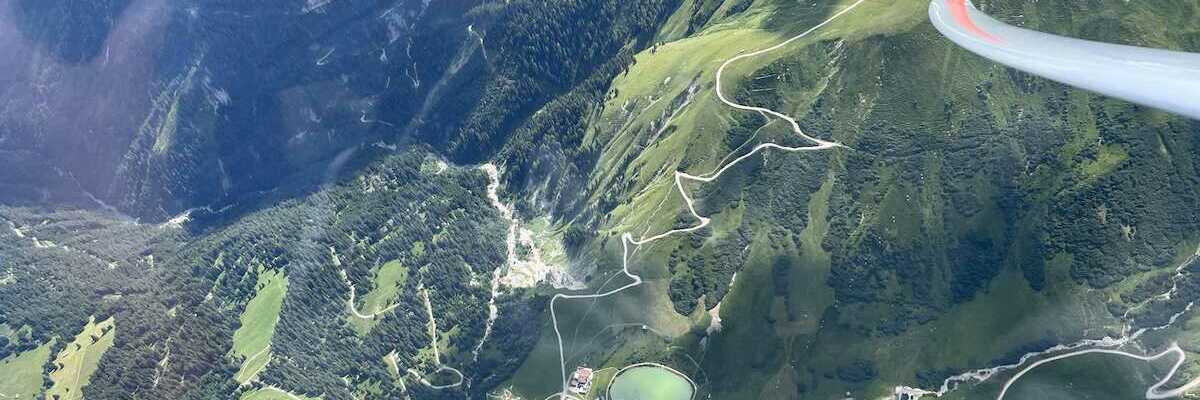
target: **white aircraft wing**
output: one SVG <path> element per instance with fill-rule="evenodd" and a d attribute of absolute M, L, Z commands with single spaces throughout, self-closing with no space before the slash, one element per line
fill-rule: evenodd
<path fill-rule="evenodd" d="M 1011 26 L 990 17 L 977 9 L 967 0 L 932 0 L 929 9 L 930 21 L 943 35 L 958 45 L 974 53 L 1004 65 L 1065 84 L 1136 103 L 1177 113 L 1195 119 L 1200 119 L 1200 54 L 1104 43 L 1059 36 Z"/>

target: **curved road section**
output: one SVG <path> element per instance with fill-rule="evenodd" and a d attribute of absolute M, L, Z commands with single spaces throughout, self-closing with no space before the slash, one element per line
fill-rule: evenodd
<path fill-rule="evenodd" d="M 1177 113 L 1195 119 L 1200 119 L 1200 98 L 1195 97 L 1200 91 L 1200 54 L 1104 43 L 1059 36 L 1011 26 L 994 19 L 975 8 L 968 0 L 932 0 L 929 9 L 929 17 L 934 26 L 947 38 L 966 50 L 1007 66 L 1062 83 L 1128 101 Z"/>

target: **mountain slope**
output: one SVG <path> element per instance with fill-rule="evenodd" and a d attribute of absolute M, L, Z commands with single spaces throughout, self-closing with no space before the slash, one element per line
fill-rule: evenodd
<path fill-rule="evenodd" d="M 1197 122 L 1070 88 L 999 66 L 955 47 L 927 24 L 925 0 L 817 1 L 748 0 L 392 1 L 111 1 L 81 6 L 23 1 L 0 5 L 0 47 L 16 56 L 0 62 L 0 164 L 0 357 L 26 369 L 44 358 L 45 389 L 66 371 L 52 361 L 90 321 L 115 321 L 112 342 L 78 391 L 86 398 L 483 398 L 509 395 L 538 400 L 561 391 L 559 376 L 582 364 L 596 368 L 598 394 L 619 368 L 646 362 L 670 366 L 696 383 L 697 399 L 878 398 L 945 390 L 947 398 L 993 398 L 1020 367 L 1073 349 L 1109 346 L 1143 354 L 1159 353 L 1177 341 L 1189 357 L 1168 387 L 1196 378 L 1196 256 L 1200 241 L 1200 126 Z M 1193 0 L 1051 2 L 991 0 L 976 5 L 1006 22 L 1067 36 L 1200 52 L 1200 4 Z M 1136 398 L 1164 375 L 1168 363 L 1087 354 L 1038 368 L 1014 384 L 1009 398 Z M 757 54 L 835 17 L 827 25 L 774 51 Z M 37 375 L 22 371 L 12 388 L 38 387 Z M 808 141 L 777 115 L 748 107 L 761 107 L 794 118 Z M 819 146 L 791 153 L 758 145 Z"/>
<path fill-rule="evenodd" d="M 693 316 L 699 328 L 708 323 L 696 313 L 719 303 L 722 330 L 713 336 L 700 329 L 673 341 L 702 362 L 698 370 L 675 350 L 634 347 L 709 378 L 711 394 L 719 398 L 821 398 L 848 393 L 874 398 L 905 384 L 934 390 L 951 374 L 1001 364 L 1026 352 L 1141 327 L 1159 326 L 1184 307 L 1191 297 L 1126 309 L 1170 288 L 1170 273 L 1197 249 L 1197 165 L 1194 153 L 1197 125 L 1191 121 L 1079 91 L 1003 68 L 952 46 L 923 21 L 926 4 L 918 1 L 869 1 L 843 19 L 784 50 L 731 66 L 722 85 L 740 102 L 793 114 L 808 134 L 846 144 L 850 149 L 823 153 L 763 152 L 708 184 L 687 185 L 700 213 L 713 219 L 712 229 L 647 245 L 637 267 L 666 285 L 676 313 Z M 587 190 L 586 222 L 610 239 L 623 232 L 650 235 L 693 224 L 672 182 L 674 170 L 704 174 L 758 143 L 804 144 L 780 121 L 730 109 L 715 101 L 713 73 L 723 59 L 772 45 L 851 2 L 813 7 L 757 2 L 747 8 L 729 3 L 683 5 L 669 21 L 691 21 L 688 29 L 667 25 L 659 36 L 667 40 L 635 56 L 636 63 L 613 83 L 607 103 L 591 117 L 587 146 L 601 150 Z M 1165 28 L 1164 19 L 1189 27 L 1197 4 L 1188 1 L 1055 3 L 994 1 L 979 4 L 991 14 L 1031 28 L 1098 40 L 1197 51 L 1194 30 Z M 588 363 L 606 366 L 628 363 L 618 352 L 597 354 Z M 612 322 L 648 320 L 629 314 L 609 317 Z M 703 29 L 693 26 L 710 11 Z"/>

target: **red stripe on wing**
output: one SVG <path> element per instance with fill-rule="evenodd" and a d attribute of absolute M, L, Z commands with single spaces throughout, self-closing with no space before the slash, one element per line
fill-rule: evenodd
<path fill-rule="evenodd" d="M 950 12 L 955 21 L 968 32 L 975 36 L 994 44 L 1003 44 L 1002 40 L 980 28 L 970 17 L 968 13 L 966 0 L 945 0 L 949 6 Z"/>

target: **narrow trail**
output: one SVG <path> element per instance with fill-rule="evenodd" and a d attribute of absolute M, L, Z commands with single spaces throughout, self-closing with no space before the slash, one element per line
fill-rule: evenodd
<path fill-rule="evenodd" d="M 302 398 L 290 392 L 272 385 L 266 385 L 260 390 L 267 390 L 276 392 L 281 394 L 287 397 L 292 400 L 305 400 L 305 398 Z"/>
<path fill-rule="evenodd" d="M 480 352 L 490 336 L 495 322 L 498 317 L 498 308 L 495 303 L 500 291 L 500 283 L 503 268 L 498 268 L 493 271 L 491 278 L 490 293 L 488 304 L 488 316 L 485 325 L 485 330 L 480 340 L 472 351 L 472 361 L 478 361 L 479 352 Z"/>
<path fill-rule="evenodd" d="M 421 383 L 430 388 L 438 390 L 452 388 L 461 386 L 465 381 L 465 377 L 463 373 L 457 369 L 445 365 L 441 362 L 437 339 L 438 330 L 427 288 L 422 284 L 417 289 L 421 296 L 427 315 L 429 322 L 427 326 L 427 330 L 431 340 L 430 344 L 434 355 L 434 364 L 438 366 L 434 373 L 449 372 L 455 374 L 458 378 L 456 382 L 450 384 L 438 385 L 433 383 L 427 379 L 418 371 L 411 368 L 407 369 L 407 372 L 412 375 Z"/>
<path fill-rule="evenodd" d="M 559 300 L 570 299 L 597 299 L 613 295 L 642 284 L 643 279 L 629 271 L 630 245 L 634 246 L 634 251 L 641 246 L 673 235 L 689 233 L 706 227 L 710 222 L 710 218 L 701 215 L 696 211 L 694 203 L 684 186 L 684 181 L 708 183 L 717 179 L 728 169 L 766 149 L 775 149 L 789 152 L 816 151 L 844 147 L 838 143 L 817 138 L 807 135 L 793 117 L 770 109 L 740 104 L 728 99 L 722 91 L 722 74 L 729 65 L 737 61 L 775 51 L 805 37 L 856 8 L 866 0 L 858 0 L 822 22 L 803 32 L 773 46 L 752 52 L 738 55 L 723 62 L 718 68 L 715 75 L 715 91 L 720 101 L 731 108 L 774 116 L 789 123 L 794 133 L 816 145 L 792 147 L 771 143 L 764 143 L 756 146 L 746 154 L 736 158 L 711 173 L 697 176 L 680 171 L 674 172 L 674 183 L 689 212 L 699 222 L 691 227 L 674 229 L 647 238 L 644 233 L 636 240 L 631 233 L 622 233 L 622 273 L 633 281 L 618 288 L 599 293 L 587 294 L 556 294 L 551 300 L 549 308 L 558 347 L 562 387 L 560 392 L 551 396 L 564 400 L 572 397 L 567 390 L 567 371 L 562 338 L 554 306 Z"/>
<path fill-rule="evenodd" d="M 380 315 L 384 314 L 400 306 L 400 303 L 395 303 L 377 310 L 369 314 L 364 314 L 357 309 L 356 302 L 356 290 L 354 284 L 348 279 L 348 275 L 345 269 L 340 269 L 339 272 L 343 281 L 349 288 L 349 298 L 347 302 L 347 307 L 351 314 L 360 319 L 373 319 Z"/>
<path fill-rule="evenodd" d="M 1192 389 L 1200 385 L 1200 378 L 1195 379 L 1175 389 L 1160 392 L 1161 387 L 1167 384 L 1186 360 L 1186 353 L 1176 344 L 1172 344 L 1168 349 L 1155 355 L 1143 356 L 1123 351 L 1117 350 L 1094 348 L 1070 353 L 1044 359 L 1032 364 L 1016 374 L 1006 382 L 997 398 L 1002 400 L 1010 388 L 1020 377 L 1039 366 L 1063 359 L 1076 356 L 1095 353 L 1117 355 L 1143 361 L 1154 361 L 1170 354 L 1175 354 L 1178 358 L 1164 378 L 1148 388 L 1145 393 L 1145 398 L 1151 400 L 1173 398 L 1182 396 Z"/>
<path fill-rule="evenodd" d="M 244 366 L 248 364 L 252 361 L 265 354 L 268 358 L 268 361 L 251 373 L 245 375 L 246 382 L 240 384 L 243 386 L 248 384 L 263 370 L 270 364 L 271 356 L 269 352 L 271 347 L 269 343 L 267 346 L 258 352 L 246 358 L 242 364 Z M 241 380 L 237 378 L 241 375 L 235 375 L 235 380 Z"/>
<path fill-rule="evenodd" d="M 1163 378 L 1147 389 L 1145 399 L 1154 400 L 1179 397 L 1191 390 L 1200 387 L 1200 375 L 1176 389 L 1161 391 L 1162 386 L 1170 382 L 1186 360 L 1186 353 L 1174 343 L 1164 351 L 1153 355 L 1144 355 L 1118 349 L 1134 343 L 1144 334 L 1169 328 L 1175 325 L 1182 316 L 1193 308 L 1195 302 L 1189 302 L 1183 309 L 1171 316 L 1165 324 L 1158 326 L 1138 329 L 1131 332 L 1131 326 L 1127 323 L 1119 337 L 1106 337 L 1098 339 L 1085 339 L 1067 344 L 1060 344 L 1041 351 L 1027 353 L 1013 363 L 965 372 L 945 379 L 937 390 L 929 390 L 906 386 L 899 386 L 894 389 L 895 398 L 903 400 L 915 400 L 927 396 L 939 398 L 955 390 L 963 383 L 983 383 L 1001 373 L 1016 370 L 1017 372 L 1006 381 L 996 399 L 1004 400 L 1009 389 L 1022 377 L 1035 368 L 1060 360 L 1088 354 L 1105 354 L 1116 355 L 1147 362 L 1157 360 L 1172 354 L 1178 356 L 1178 360 Z M 1178 281 L 1185 276 L 1185 269 L 1200 259 L 1200 247 L 1191 256 L 1176 267 L 1172 279 L 1172 286 L 1166 291 L 1132 307 L 1131 310 L 1143 307 L 1152 302 L 1170 300 L 1179 290 Z M 1122 316 L 1128 320 L 1130 310 Z M 1043 356 L 1050 356 L 1036 361 L 1030 362 Z"/>
<path fill-rule="evenodd" d="M 426 311 L 428 320 L 427 332 L 431 340 L 431 348 L 433 351 L 435 364 L 441 365 L 439 349 L 437 345 L 437 336 L 438 330 L 432 307 L 431 301 L 428 295 L 428 290 L 421 285 L 419 285 L 417 289 L 420 294 L 421 294 L 423 305 Z"/>

